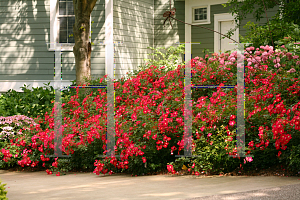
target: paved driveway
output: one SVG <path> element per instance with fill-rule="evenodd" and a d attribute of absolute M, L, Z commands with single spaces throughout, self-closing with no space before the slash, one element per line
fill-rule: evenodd
<path fill-rule="evenodd" d="M 98 176 L 91 173 L 71 173 L 63 176 L 47 175 L 46 172 L 11 172 L 0 169 L 0 177 L 3 183 L 7 183 L 6 187 L 8 192 L 7 197 L 11 200 L 54 200 L 71 199 L 75 200 L 79 199 L 84 200 L 92 199 L 121 200 L 130 200 L 134 199 L 141 200 L 161 200 L 202 199 L 274 199 L 281 197 L 278 199 L 300 199 L 300 177 L 288 177 L 262 176 L 246 177 L 248 176 L 203 177 L 164 175 L 143 176 L 133 177 L 129 175 L 102 175 Z M 293 196 L 285 196 L 287 195 L 295 195 Z"/>

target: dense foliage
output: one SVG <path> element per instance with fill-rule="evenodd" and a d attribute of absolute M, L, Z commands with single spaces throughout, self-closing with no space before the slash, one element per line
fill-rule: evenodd
<path fill-rule="evenodd" d="M 12 129 L 7 126 L 23 126 L 16 128 L 18 134 L 11 134 L 1 142 L 1 166 L 45 167 L 50 175 L 54 170 L 59 175 L 68 171 L 81 169 L 92 170 L 97 174 L 102 173 L 128 172 L 134 174 L 146 174 L 165 169 L 167 165 L 170 172 L 175 173 L 184 166 L 190 171 L 197 175 L 201 172 L 219 173 L 229 171 L 241 165 L 265 167 L 280 161 L 285 162 L 290 166 L 291 170 L 299 169 L 299 152 L 295 149 L 299 143 L 300 117 L 299 107 L 300 101 L 299 68 L 300 58 L 293 53 L 280 51 L 273 51 L 273 47 L 263 46 L 259 48 L 249 47 L 249 53 L 245 53 L 245 77 L 246 113 L 245 117 L 246 147 L 247 154 L 253 154 L 254 158 L 247 157 L 244 161 L 227 155 L 237 155 L 238 150 L 235 146 L 236 136 L 236 88 L 193 89 L 193 136 L 192 140 L 193 154 L 201 156 L 193 158 L 176 158 L 175 155 L 182 155 L 184 151 L 183 127 L 184 123 L 184 74 L 185 66 L 179 66 L 174 70 L 163 67 L 150 66 L 144 70 L 137 71 L 131 77 L 115 82 L 116 155 L 120 155 L 124 157 L 104 158 L 100 156 L 106 154 L 106 88 L 96 88 L 70 89 L 64 92 L 62 109 L 63 119 L 62 134 L 62 150 L 64 154 L 71 155 L 71 158 L 60 158 L 46 157 L 54 154 L 54 109 L 35 119 L 35 122 L 28 126 L 12 123 L 1 123 L 2 131 Z M 236 85 L 235 77 L 237 70 L 237 53 L 219 55 L 215 53 L 210 57 L 200 58 L 196 57 L 192 61 L 192 80 L 194 85 Z M 93 82 L 105 85 L 105 78 Z"/>
<path fill-rule="evenodd" d="M 53 107 L 52 101 L 54 100 L 54 90 L 52 86 L 48 83 L 43 87 L 33 88 L 33 90 L 28 89 L 26 85 L 21 87 L 23 92 L 19 92 L 10 89 L 7 93 L 2 94 L 0 97 L 0 116 L 4 117 L 18 115 L 25 115 L 33 118 L 39 116 L 43 116 L 46 112 L 50 112 Z"/>
<path fill-rule="evenodd" d="M 279 19 L 274 19 L 269 22 L 269 23 L 262 26 L 259 26 L 259 25 L 249 21 L 244 27 L 247 31 L 245 37 L 241 36 L 239 37 L 241 38 L 240 42 L 243 43 L 251 43 L 251 46 L 257 47 L 269 45 L 269 46 L 273 46 L 272 43 L 279 45 L 284 45 L 285 43 L 284 39 L 289 37 L 289 43 L 293 43 L 300 42 L 300 34 L 299 25 L 291 23 L 286 22 Z"/>

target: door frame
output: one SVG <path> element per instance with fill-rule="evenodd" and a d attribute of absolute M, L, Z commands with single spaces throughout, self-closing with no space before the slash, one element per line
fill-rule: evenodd
<path fill-rule="evenodd" d="M 214 14 L 214 29 L 215 31 L 220 32 L 220 22 L 224 21 L 228 21 L 233 20 L 235 26 L 237 25 L 235 21 L 234 20 L 235 16 L 233 16 L 229 13 L 223 13 L 219 14 Z M 220 44 L 219 40 L 221 35 L 215 32 L 214 33 L 214 52 L 220 53 L 219 52 L 219 48 Z M 235 39 L 238 43 L 239 41 L 239 28 L 237 28 L 237 30 L 235 32 L 236 37 L 232 39 Z"/>

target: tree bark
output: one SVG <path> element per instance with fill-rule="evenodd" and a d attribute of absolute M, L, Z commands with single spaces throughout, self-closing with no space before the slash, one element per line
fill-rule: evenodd
<path fill-rule="evenodd" d="M 73 52 L 75 57 L 76 77 L 76 84 L 81 85 L 86 84 L 91 78 L 91 43 L 89 42 L 90 28 L 90 15 L 95 5 L 97 0 L 73 0 L 74 11 L 75 15 L 75 23 L 73 27 L 74 38 L 75 40 L 75 45 L 73 48 Z"/>

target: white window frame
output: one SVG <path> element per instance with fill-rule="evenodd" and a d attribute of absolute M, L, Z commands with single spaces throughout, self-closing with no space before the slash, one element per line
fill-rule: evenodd
<path fill-rule="evenodd" d="M 58 18 L 59 14 L 59 5 L 58 0 L 50 0 L 50 44 L 47 45 L 48 51 L 55 51 L 55 48 L 54 43 L 58 43 L 59 31 L 59 22 Z M 73 51 L 73 46 L 76 44 L 74 43 L 63 43 L 61 51 Z M 91 37 L 91 16 L 90 18 L 90 35 Z M 90 42 L 91 42 L 91 38 L 90 37 Z"/>
<path fill-rule="evenodd" d="M 210 5 L 205 5 L 201 6 L 197 6 L 192 8 L 192 24 L 196 25 L 199 24 L 208 24 L 212 23 L 210 21 Z M 195 9 L 199 9 L 200 8 L 207 8 L 207 19 L 201 20 L 195 20 Z"/>

